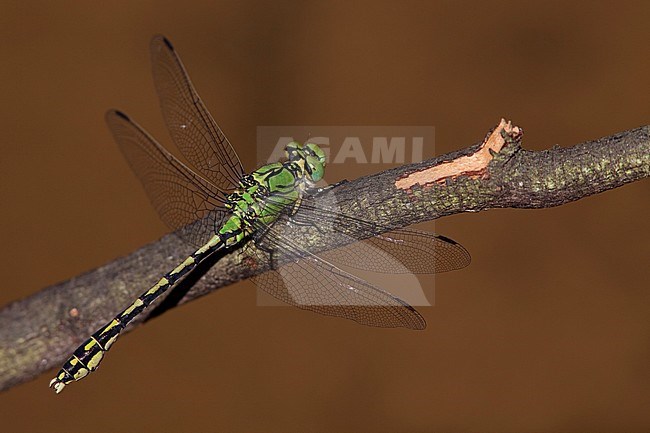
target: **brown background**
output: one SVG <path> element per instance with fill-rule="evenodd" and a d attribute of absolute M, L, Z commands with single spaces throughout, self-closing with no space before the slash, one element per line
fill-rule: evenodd
<path fill-rule="evenodd" d="M 150 78 L 147 45 L 153 33 L 165 33 L 177 46 L 202 96 L 239 151 L 246 168 L 254 166 L 256 125 L 434 125 L 438 155 L 476 142 L 504 115 L 525 129 L 524 145 L 530 149 L 566 146 L 650 123 L 650 3 L 600 3 L 320 2 L 29 2 L 4 0 L 0 12 L 0 109 L 1 305 L 126 254 L 166 233 L 103 124 L 103 112 L 111 106 L 122 108 L 168 144 Z M 650 430 L 650 397 L 649 183 L 644 181 L 551 210 L 495 210 L 443 219 L 435 229 L 465 244 L 475 260 L 467 270 L 437 277 L 436 307 L 421 309 L 430 325 L 425 332 L 374 329 L 289 308 L 256 308 L 254 286 L 246 281 L 173 311 L 122 339 L 100 372 L 56 397 L 46 386 L 54 371 L 0 395 L 0 428 L 4 431 L 445 431 L 480 430 L 505 431 Z M 330 180 L 359 175 L 338 169 L 330 173 Z"/>

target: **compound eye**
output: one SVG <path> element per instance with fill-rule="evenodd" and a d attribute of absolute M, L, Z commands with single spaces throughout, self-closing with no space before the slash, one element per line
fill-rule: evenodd
<path fill-rule="evenodd" d="M 296 158 L 297 153 L 302 149 L 302 145 L 298 142 L 297 141 L 293 141 L 286 145 L 285 150 L 285 156 L 290 160 L 295 160 Z"/>
<path fill-rule="evenodd" d="M 324 167 L 320 159 L 314 156 L 306 156 L 306 164 L 305 168 L 308 174 L 312 181 L 317 182 L 323 178 L 324 172 Z"/>
<path fill-rule="evenodd" d="M 313 143 L 308 143 L 303 146 L 305 147 L 304 148 L 305 152 L 309 152 L 310 155 L 312 155 L 319 160 L 322 165 L 324 166 L 326 162 L 326 156 L 324 151 L 317 145 Z"/>

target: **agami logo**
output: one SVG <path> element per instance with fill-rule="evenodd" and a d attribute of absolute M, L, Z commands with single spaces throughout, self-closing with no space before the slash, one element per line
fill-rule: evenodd
<path fill-rule="evenodd" d="M 311 142 L 319 145 L 326 152 L 328 164 L 395 164 L 414 163 L 423 161 L 425 155 L 434 156 L 434 137 L 435 129 L 431 126 L 260 126 L 258 130 L 258 155 L 263 159 L 259 162 L 267 163 L 283 159 L 285 146 L 292 141 Z"/>

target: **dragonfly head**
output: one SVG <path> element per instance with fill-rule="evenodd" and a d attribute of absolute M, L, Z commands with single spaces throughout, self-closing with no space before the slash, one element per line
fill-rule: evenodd
<path fill-rule="evenodd" d="M 317 145 L 313 143 L 305 143 L 304 145 L 296 141 L 293 141 L 286 146 L 286 156 L 291 161 L 301 163 L 309 180 L 316 182 L 322 179 L 326 162 L 326 156 L 322 149 Z"/>

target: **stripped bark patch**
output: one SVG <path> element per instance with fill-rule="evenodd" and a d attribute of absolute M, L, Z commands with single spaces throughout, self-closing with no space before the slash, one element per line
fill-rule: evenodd
<path fill-rule="evenodd" d="M 487 166 L 492 159 L 494 154 L 499 152 L 503 148 L 506 143 L 506 138 L 515 139 L 519 139 L 523 132 L 521 128 L 512 125 L 511 122 L 501 118 L 500 124 L 489 134 L 475 153 L 459 157 L 453 160 L 443 162 L 435 166 L 407 174 L 401 177 L 395 182 L 395 186 L 399 189 L 409 190 L 416 185 L 426 186 L 434 184 L 440 184 L 444 185 L 447 180 L 456 178 L 460 176 L 467 176 L 473 178 L 484 177 L 487 173 Z"/>

